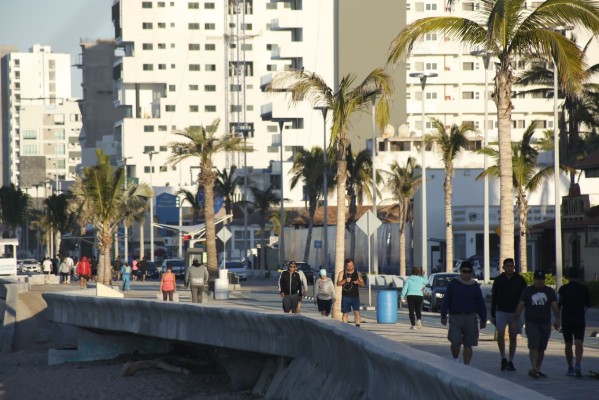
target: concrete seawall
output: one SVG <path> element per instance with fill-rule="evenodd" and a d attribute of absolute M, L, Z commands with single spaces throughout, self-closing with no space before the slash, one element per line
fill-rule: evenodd
<path fill-rule="evenodd" d="M 472 368 L 417 350 L 366 331 L 326 318 L 270 313 L 247 310 L 221 303 L 203 305 L 181 304 L 133 299 L 99 298 L 83 292 L 73 293 L 44 293 L 43 297 L 48 305 L 47 318 L 55 322 L 116 335 L 130 334 L 181 342 L 213 346 L 221 364 L 239 389 L 251 388 L 257 394 L 269 399 L 386 399 L 390 398 L 503 399 L 526 398 L 530 400 L 547 398 L 541 394 Z"/>

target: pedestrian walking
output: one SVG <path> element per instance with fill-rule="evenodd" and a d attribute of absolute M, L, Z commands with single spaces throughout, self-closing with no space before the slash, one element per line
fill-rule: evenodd
<path fill-rule="evenodd" d="M 341 303 L 342 321 L 346 323 L 348 322 L 348 315 L 353 309 L 354 315 L 354 322 L 356 327 L 360 327 L 361 323 L 360 306 L 359 287 L 364 287 L 365 285 L 361 275 L 355 269 L 354 261 L 351 257 L 345 260 L 345 266 L 344 271 L 340 272 L 337 279 L 337 286 L 342 286 L 342 296 Z"/>
<path fill-rule="evenodd" d="M 167 297 L 169 301 L 173 301 L 173 297 L 176 290 L 176 277 L 172 270 L 172 265 L 168 264 L 166 272 L 162 274 L 161 279 L 159 290 L 163 295 L 163 301 L 167 301 Z"/>
<path fill-rule="evenodd" d="M 72 275 L 74 274 L 75 264 L 74 260 L 69 256 L 67 255 L 63 260 L 66 264 L 69 270 L 68 272 L 67 279 L 67 284 L 70 284 Z"/>
<path fill-rule="evenodd" d="M 449 282 L 446 293 L 444 297 L 441 309 L 441 324 L 446 325 L 449 319 L 448 339 L 450 342 L 450 348 L 454 361 L 459 362 L 460 349 L 463 345 L 463 363 L 468 366 L 471 361 L 473 352 L 472 347 L 478 346 L 479 332 L 479 328 L 483 329 L 486 327 L 487 315 L 485 303 L 480 287 L 476 281 L 472 278 L 473 270 L 472 264 L 468 261 L 463 261 L 460 267 L 460 275 Z"/>
<path fill-rule="evenodd" d="M 565 354 L 568 367 L 567 375 L 570 376 L 582 377 L 581 363 L 583 354 L 583 345 L 586 326 L 586 310 L 591 307 L 591 296 L 588 287 L 584 285 L 580 282 L 580 269 L 572 267 L 568 271 L 569 283 L 559 288 L 558 293 L 558 305 L 561 310 L 562 326 L 562 332 L 565 344 Z M 575 352 L 571 351 L 574 343 Z M 575 355 L 575 364 L 573 365 L 574 357 Z"/>
<path fill-rule="evenodd" d="M 123 265 L 121 261 L 119 256 L 116 256 L 116 257 L 112 264 L 113 274 L 113 279 L 116 280 L 120 280 L 121 278 L 121 269 Z"/>
<path fill-rule="evenodd" d="M 64 259 L 60 262 L 58 268 L 60 276 L 60 280 L 62 284 L 67 284 L 69 283 L 70 269 Z"/>
<path fill-rule="evenodd" d="M 203 294 L 205 287 L 209 280 L 209 275 L 206 267 L 202 264 L 196 259 L 194 259 L 191 266 L 187 270 L 185 276 L 185 286 L 190 287 L 192 300 L 193 303 L 202 303 L 203 299 Z"/>
<path fill-rule="evenodd" d="M 131 279 L 132 269 L 128 262 L 125 262 L 122 266 L 120 272 L 123 283 L 123 291 L 129 291 L 130 289 Z"/>
<path fill-rule="evenodd" d="M 98 259 L 97 261 L 97 259 L 94 255 L 91 259 L 91 265 L 92 275 L 91 280 L 96 281 L 97 281 Z"/>
<path fill-rule="evenodd" d="M 519 322 L 520 316 L 523 310 L 525 313 L 525 328 L 528 341 L 529 356 L 531 365 L 528 375 L 534 379 L 548 377 L 540 371 L 551 332 L 551 311 L 555 316 L 554 326 L 557 331 L 560 327 L 560 319 L 559 310 L 556 293 L 553 289 L 545 285 L 545 273 L 539 269 L 533 273 L 534 280 L 533 285 L 526 287 L 522 292 L 519 303 L 514 313 L 514 317 L 512 323 L 515 327 Z"/>
<path fill-rule="evenodd" d="M 298 296 L 298 302 L 297 313 L 301 313 L 302 303 L 303 298 L 308 292 L 308 286 L 307 279 L 305 274 L 302 270 L 298 268 L 297 271 L 300 277 L 301 285 L 301 291 Z"/>
<path fill-rule="evenodd" d="M 401 300 L 407 300 L 409 313 L 409 317 L 411 325 L 410 329 L 422 328 L 421 315 L 421 311 L 423 299 L 423 294 L 422 290 L 428 281 L 422 276 L 422 268 L 418 267 L 413 267 L 411 276 L 404 283 L 401 294 Z"/>
<path fill-rule="evenodd" d="M 138 273 L 138 265 L 139 263 L 137 257 L 133 257 L 132 264 L 132 276 L 134 281 L 137 281 Z"/>
<path fill-rule="evenodd" d="M 332 306 L 336 302 L 335 293 L 336 289 L 334 284 L 331 279 L 327 275 L 327 269 L 321 269 L 319 273 L 320 277 L 315 281 L 314 286 L 314 302 L 317 306 L 320 313 L 325 316 L 329 316 L 331 312 Z"/>
<path fill-rule="evenodd" d="M 514 260 L 511 258 L 506 258 L 503 263 L 503 272 L 494 279 L 492 287 L 491 310 L 491 321 L 496 327 L 498 349 L 501 357 L 500 370 L 517 371 L 513 363 L 517 345 L 517 335 L 522 333 L 522 325 L 521 320 L 515 326 L 511 322 L 514 318 L 514 313 L 519 302 L 522 292 L 527 286 L 525 279 L 516 272 Z M 507 358 L 505 351 L 505 336 L 506 326 L 508 327 L 509 341 L 509 348 Z"/>
<path fill-rule="evenodd" d="M 49 257 L 46 257 L 43 262 L 42 265 L 44 277 L 44 284 L 49 284 L 50 278 L 50 274 L 52 270 L 52 262 Z"/>
<path fill-rule="evenodd" d="M 297 266 L 295 261 L 290 261 L 287 266 L 287 270 L 283 271 L 280 276 L 278 281 L 279 293 L 282 300 L 282 305 L 284 313 L 297 313 L 298 301 L 298 297 L 301 293 L 301 279 L 299 274 L 297 271 Z"/>
<path fill-rule="evenodd" d="M 143 258 L 139 261 L 139 267 L 141 275 L 142 281 L 143 282 L 145 282 L 147 273 L 147 261 L 145 257 L 141 257 Z"/>
<path fill-rule="evenodd" d="M 80 281 L 80 289 L 87 289 L 87 280 L 89 280 L 91 276 L 91 264 L 85 255 L 83 256 L 77 265 L 77 273 L 79 277 Z"/>

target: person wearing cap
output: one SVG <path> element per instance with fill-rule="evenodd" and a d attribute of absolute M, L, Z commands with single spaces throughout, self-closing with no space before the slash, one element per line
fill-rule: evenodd
<path fill-rule="evenodd" d="M 187 270 L 185 276 L 185 287 L 189 286 L 191 291 L 192 303 L 202 303 L 203 299 L 203 293 L 207 284 L 209 279 L 209 275 L 206 267 L 200 263 L 197 259 L 194 259 L 191 266 Z"/>
<path fill-rule="evenodd" d="M 501 358 L 500 367 L 500 371 L 516 371 L 513 361 L 515 355 L 517 344 L 517 336 L 521 331 L 521 322 L 516 326 L 511 325 L 513 314 L 519 302 L 522 292 L 527 286 L 525 279 L 516 272 L 515 264 L 513 258 L 506 258 L 503 262 L 503 272 L 493 280 L 491 295 L 491 322 L 496 326 L 497 343 Z M 505 336 L 506 326 L 509 326 L 509 345 L 508 358 L 506 358 L 505 345 Z"/>
<path fill-rule="evenodd" d="M 486 327 L 487 315 L 485 302 L 479 284 L 472 278 L 473 272 L 472 264 L 468 261 L 464 261 L 460 266 L 460 275 L 449 282 L 443 301 L 441 309 L 441 324 L 447 325 L 449 313 L 449 326 L 447 339 L 450 341 L 450 348 L 454 361 L 459 362 L 459 357 L 461 348 L 463 345 L 463 364 L 469 365 L 472 358 L 472 347 L 478 346 L 479 332 L 479 328 L 483 329 Z"/>
<path fill-rule="evenodd" d="M 583 352 L 583 345 L 586 322 L 585 314 L 587 309 L 591 307 L 591 297 L 589 289 L 579 281 L 580 272 L 579 268 L 571 267 L 568 272 L 569 283 L 559 288 L 558 292 L 559 298 L 558 304 L 561 310 L 562 318 L 562 332 L 565 344 L 565 353 L 568 369 L 566 375 L 571 376 L 582 377 L 581 367 L 581 363 Z M 573 362 L 574 355 L 572 349 L 573 341 L 575 349 L 575 366 Z"/>
<path fill-rule="evenodd" d="M 301 278 L 297 271 L 297 266 L 295 261 L 290 261 L 287 266 L 287 270 L 283 271 L 280 276 L 278 281 L 279 293 L 282 300 L 282 305 L 284 313 L 297 313 L 298 301 L 298 297 L 301 293 L 302 287 Z"/>
<path fill-rule="evenodd" d="M 320 313 L 325 316 L 329 316 L 332 308 L 332 304 L 336 301 L 335 294 L 336 289 L 334 284 L 331 279 L 327 275 L 327 269 L 321 269 L 319 273 L 320 276 L 314 284 L 314 301 L 317 306 Z"/>
<path fill-rule="evenodd" d="M 545 285 L 545 275 L 544 271 L 538 270 L 533 273 L 534 280 L 533 285 L 526 287 L 522 292 L 519 303 L 514 313 L 512 325 L 516 327 L 520 320 L 520 316 L 523 310 L 525 311 L 525 327 L 528 340 L 528 345 L 531 368 L 527 374 L 534 379 L 548 377 L 540 371 L 551 332 L 551 311 L 555 316 L 554 326 L 557 331 L 560 327 L 560 319 L 559 310 L 556 293 L 553 289 Z"/>

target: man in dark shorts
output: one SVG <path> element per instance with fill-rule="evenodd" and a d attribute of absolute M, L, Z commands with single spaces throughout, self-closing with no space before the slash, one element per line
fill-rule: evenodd
<path fill-rule="evenodd" d="M 147 261 L 145 257 L 145 255 L 139 262 L 139 267 L 142 280 L 142 282 L 145 282 L 147 273 Z"/>
<path fill-rule="evenodd" d="M 337 281 L 337 286 L 342 286 L 342 300 L 341 304 L 342 322 L 348 323 L 348 315 L 353 309 L 354 315 L 354 322 L 357 327 L 360 327 L 361 323 L 360 306 L 359 287 L 364 287 L 365 285 L 361 275 L 355 269 L 354 260 L 350 258 L 345 260 L 345 270 L 339 273 Z"/>
<path fill-rule="evenodd" d="M 513 319 L 513 314 L 519 302 L 521 294 L 527 285 L 525 280 L 521 275 L 516 272 L 513 258 L 506 258 L 503 263 L 504 272 L 497 276 L 493 282 L 492 289 L 491 314 L 491 322 L 495 325 L 497 334 L 497 343 L 501 358 L 500 370 L 516 371 L 513 362 L 516 350 L 517 342 L 517 336 L 521 331 L 521 324 L 514 326 L 510 323 Z M 508 358 L 506 358 L 505 345 L 505 336 L 506 326 L 509 326 L 509 347 Z"/>
<path fill-rule="evenodd" d="M 534 379 L 548 377 L 540 371 L 551 332 L 551 312 L 553 312 L 555 318 L 554 325 L 555 329 L 559 331 L 560 323 L 559 308 L 557 302 L 557 297 L 555 291 L 551 288 L 545 285 L 545 272 L 538 270 L 534 272 L 534 280 L 533 285 L 527 287 L 523 291 L 518 305 L 514 313 L 512 323 L 515 327 L 519 322 L 522 311 L 525 310 L 525 325 L 528 342 L 529 356 L 532 368 L 528 371 L 528 375 Z"/>
<path fill-rule="evenodd" d="M 281 273 L 278 284 L 280 296 L 282 300 L 283 311 L 286 313 L 292 312 L 293 313 L 298 313 L 298 298 L 301 294 L 302 286 L 300 276 L 297 271 L 297 266 L 295 261 L 290 261 L 286 270 Z"/>
<path fill-rule="evenodd" d="M 583 352 L 583 344 L 586 325 L 586 321 L 585 317 L 586 311 L 591 305 L 591 296 L 588 288 L 579 281 L 580 272 L 578 268 L 570 268 L 569 273 L 569 283 L 558 289 L 559 299 L 558 304 L 562 312 L 562 331 L 565 343 L 565 354 L 568 367 L 567 375 L 570 376 L 582 377 L 581 367 L 581 363 Z M 573 341 L 575 348 L 575 365 L 573 365 L 573 354 L 572 349 Z"/>
<path fill-rule="evenodd" d="M 463 363 L 469 366 L 472 356 L 472 347 L 478 346 L 479 328 L 483 330 L 486 326 L 487 316 L 485 303 L 480 287 L 476 281 L 472 279 L 473 273 L 473 269 L 472 264 L 468 261 L 464 261 L 460 266 L 460 275 L 449 282 L 446 293 L 444 297 L 441 309 L 441 324 L 446 325 L 448 321 L 447 316 L 449 313 L 449 326 L 447 339 L 450 341 L 450 348 L 454 361 L 459 362 L 460 350 L 463 344 Z"/>

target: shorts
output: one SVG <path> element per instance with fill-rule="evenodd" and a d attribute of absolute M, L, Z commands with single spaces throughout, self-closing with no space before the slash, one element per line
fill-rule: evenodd
<path fill-rule="evenodd" d="M 479 330 L 477 315 L 475 312 L 470 314 L 449 314 L 449 320 L 448 339 L 453 347 L 463 345 L 466 347 L 478 346 Z"/>
<path fill-rule="evenodd" d="M 50 271 L 43 271 L 44 276 L 45 275 L 49 275 L 50 273 Z"/>
<path fill-rule="evenodd" d="M 349 297 L 345 296 L 347 297 L 342 297 L 341 307 L 341 311 L 344 315 L 352 311 L 356 312 L 360 312 L 360 301 L 359 297 Z"/>
<path fill-rule="evenodd" d="M 546 350 L 549 339 L 551 332 L 551 323 L 538 323 L 526 321 L 525 325 L 526 333 L 528 340 L 528 350 L 544 351 Z"/>
<path fill-rule="evenodd" d="M 521 317 L 516 327 L 512 324 L 514 313 L 510 313 L 501 311 L 497 311 L 495 318 L 495 325 L 498 332 L 505 332 L 506 326 L 507 325 L 509 329 L 509 334 L 511 335 L 522 334 L 522 329 L 523 323 Z"/>
<path fill-rule="evenodd" d="M 562 332 L 565 342 L 570 343 L 573 341 L 573 337 L 576 340 L 584 341 L 584 335 L 586 327 L 584 323 L 576 323 L 574 324 L 563 324 L 562 328 Z"/>
<path fill-rule="evenodd" d="M 283 297 L 282 302 L 283 312 L 287 313 L 298 308 L 298 294 L 296 293 L 297 294 L 286 295 Z"/>
<path fill-rule="evenodd" d="M 332 306 L 332 299 L 326 300 L 318 299 L 317 297 L 317 303 L 318 311 L 320 312 L 324 311 L 326 314 L 330 314 Z"/>

